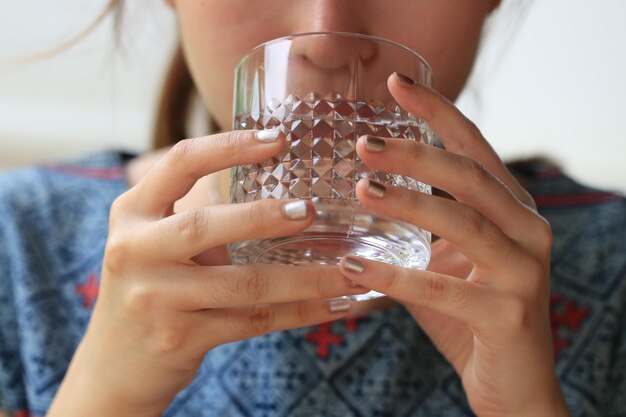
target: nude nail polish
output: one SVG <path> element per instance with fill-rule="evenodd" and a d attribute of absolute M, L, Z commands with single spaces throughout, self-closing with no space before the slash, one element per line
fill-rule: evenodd
<path fill-rule="evenodd" d="M 366 142 L 365 146 L 367 151 L 374 152 L 380 152 L 384 150 L 386 143 L 384 139 L 368 135 L 367 137 L 366 135 Z"/>
<path fill-rule="evenodd" d="M 362 262 L 350 257 L 346 257 L 344 264 L 345 269 L 351 272 L 360 274 L 364 272 L 365 268 L 365 264 Z"/>
<path fill-rule="evenodd" d="M 341 298 L 334 299 L 329 301 L 329 308 L 331 312 L 336 313 L 345 312 L 349 310 L 352 304 L 351 300 L 347 298 L 343 297 Z"/>
<path fill-rule="evenodd" d="M 302 220 L 307 218 L 308 214 L 308 207 L 305 200 L 301 200 L 286 203 L 282 208 L 283 213 L 291 220 Z"/>
<path fill-rule="evenodd" d="M 403 86 L 408 87 L 410 87 L 414 85 L 415 81 L 409 77 L 403 74 L 396 72 L 395 74 L 399 83 Z"/>
<path fill-rule="evenodd" d="M 368 181 L 367 189 L 366 191 L 369 196 L 377 198 L 382 198 L 385 194 L 386 190 L 385 186 L 376 182 L 369 180 Z"/>
<path fill-rule="evenodd" d="M 261 130 L 256 132 L 256 138 L 259 142 L 266 143 L 271 143 L 276 142 L 280 134 L 280 130 L 278 129 L 269 129 L 267 130 Z"/>

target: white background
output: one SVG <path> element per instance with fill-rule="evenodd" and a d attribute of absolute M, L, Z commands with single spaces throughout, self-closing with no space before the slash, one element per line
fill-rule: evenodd
<path fill-rule="evenodd" d="M 0 170 L 46 160 L 71 157 L 107 148 L 122 147 L 135 152 L 148 149 L 159 86 L 175 40 L 175 16 L 159 1 L 135 1 L 125 21 L 122 53 L 116 52 L 112 44 L 110 20 L 75 47 L 55 57 L 25 65 L 15 59 L 52 48 L 78 33 L 100 11 L 106 0 L 57 0 L 53 2 L 0 0 Z M 536 0 L 517 34 L 508 42 L 496 31 L 487 45 L 475 81 L 479 94 L 468 93 L 461 97 L 459 105 L 477 124 L 504 159 L 541 153 L 551 156 L 576 178 L 592 185 L 626 192 L 626 80 L 626 27 L 623 23 L 626 7 L 625 0 Z"/>

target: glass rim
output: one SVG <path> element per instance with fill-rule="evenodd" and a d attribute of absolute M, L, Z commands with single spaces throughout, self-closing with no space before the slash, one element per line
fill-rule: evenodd
<path fill-rule="evenodd" d="M 235 69 L 237 69 L 244 64 L 246 60 L 266 47 L 273 44 L 292 40 L 298 37 L 327 35 L 348 37 L 365 39 L 401 48 L 410 54 L 416 57 L 425 68 L 431 77 L 433 73 L 432 68 L 425 58 L 417 52 L 410 48 L 400 43 L 384 38 L 372 35 L 348 32 L 319 31 L 317 32 L 307 32 L 289 35 L 270 40 L 262 43 L 254 47 L 245 54 L 240 60 Z"/>

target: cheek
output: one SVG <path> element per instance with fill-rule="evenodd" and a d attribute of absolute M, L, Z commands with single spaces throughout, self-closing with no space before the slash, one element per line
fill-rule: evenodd
<path fill-rule="evenodd" d="M 436 89 L 450 100 L 454 101 L 462 90 L 473 67 L 481 35 L 484 16 L 478 16 L 473 20 L 466 17 L 457 17 L 453 16 L 445 18 L 434 16 L 430 19 L 424 19 L 423 22 L 433 22 L 432 24 L 423 23 L 419 31 L 402 31 L 396 34 L 396 39 L 422 55 L 429 63 L 433 69 L 434 77 L 434 85 Z M 450 26 L 435 23 L 435 22 L 450 22 Z M 392 40 L 394 35 L 390 34 Z"/>
<path fill-rule="evenodd" d="M 222 0 L 208 0 L 204 1 L 180 1 L 177 10 L 182 44 L 190 72 L 206 105 L 222 127 L 230 128 L 232 89 L 234 78 L 234 70 L 241 57 L 253 47 L 268 39 L 274 34 L 268 32 L 266 23 L 254 16 L 248 1 L 230 0 L 228 3 Z"/>
<path fill-rule="evenodd" d="M 457 37 L 452 37 L 443 42 L 434 42 L 424 47 L 426 58 L 432 66 L 434 75 L 434 87 L 442 94 L 450 100 L 454 102 L 463 89 L 473 68 L 480 38 L 480 29 L 471 36 Z"/>
<path fill-rule="evenodd" d="M 372 19 L 373 15 L 369 16 L 377 35 L 394 40 L 407 46 L 421 54 L 433 67 L 435 87 L 445 96 L 454 102 L 465 84 L 473 66 L 484 22 L 489 13 L 493 0 L 440 0 L 429 2 L 396 0 L 403 4 L 403 12 L 397 9 L 392 12 L 380 3 L 372 3 L 380 6 L 375 12 L 379 19 Z"/>

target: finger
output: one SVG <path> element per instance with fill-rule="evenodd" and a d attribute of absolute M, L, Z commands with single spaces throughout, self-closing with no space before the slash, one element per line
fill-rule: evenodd
<path fill-rule="evenodd" d="M 495 312 L 502 307 L 498 290 L 483 284 L 468 281 L 430 271 L 414 270 L 407 269 L 397 266 L 356 257 L 343 257 L 340 263 L 340 270 L 349 279 L 354 281 L 363 286 L 380 292 L 409 305 L 416 305 L 424 307 L 461 321 L 477 329 L 488 328 L 493 321 Z"/>
<path fill-rule="evenodd" d="M 533 201 L 527 191 L 522 187 L 508 170 L 495 151 L 485 139 L 475 124 L 463 115 L 456 106 L 436 91 L 418 83 L 403 82 L 402 77 L 392 73 L 388 80 L 388 88 L 400 106 L 428 123 L 449 151 L 467 156 L 480 162 L 490 171 L 504 182 L 520 200 L 529 205 L 534 205 Z"/>
<path fill-rule="evenodd" d="M 229 265 L 231 264 L 228 254 L 227 245 L 221 245 L 208 249 L 205 251 L 192 258 L 192 261 L 200 265 L 206 266 Z"/>
<path fill-rule="evenodd" d="M 461 374 L 469 356 L 473 351 L 473 339 L 474 335 L 469 326 L 465 323 L 425 307 L 413 304 L 404 304 L 408 311 L 417 323 L 450 364 L 454 367 L 457 373 Z"/>
<path fill-rule="evenodd" d="M 215 344 L 215 335 L 219 335 L 220 344 L 246 339 L 278 331 L 306 327 L 339 319 L 348 315 L 354 303 L 346 298 L 332 300 L 315 300 L 274 304 L 261 304 L 248 307 L 211 310 L 202 313 L 206 319 L 200 331 L 205 337 L 200 339 L 203 351 L 211 350 Z"/>
<path fill-rule="evenodd" d="M 180 141 L 162 158 L 155 164 L 137 186 L 137 208 L 145 215 L 157 217 L 162 217 L 170 213 L 174 202 L 186 195 L 198 179 L 209 174 L 237 165 L 256 163 L 268 159 L 277 153 L 284 145 L 284 137 L 282 133 L 277 136 L 275 142 L 262 141 L 258 138 L 267 138 L 271 132 L 278 134 L 278 130 L 272 131 L 236 131 Z"/>
<path fill-rule="evenodd" d="M 538 223 L 536 212 L 521 202 L 513 192 L 499 179 L 478 162 L 465 156 L 431 146 L 404 139 L 380 138 L 365 136 L 358 139 L 356 147 L 358 154 L 367 166 L 380 171 L 403 175 L 432 185 L 447 192 L 459 201 L 467 204 L 475 208 L 497 224 L 509 236 L 532 233 L 534 229 L 528 226 Z"/>
<path fill-rule="evenodd" d="M 178 279 L 164 281 L 163 291 L 168 293 L 175 306 L 182 311 L 248 306 L 263 303 L 271 304 L 295 301 L 328 298 L 368 293 L 368 289 L 353 286 L 340 272 L 337 266 L 294 266 L 284 265 L 255 264 L 251 265 L 233 265 L 206 267 L 194 266 L 179 267 L 173 273 Z"/>
<path fill-rule="evenodd" d="M 473 264 L 453 245 L 448 241 L 444 239 L 440 239 L 431 245 L 432 252 L 430 261 L 428 266 L 428 270 L 441 274 L 452 276 L 463 279 L 467 279 L 473 268 Z"/>
<path fill-rule="evenodd" d="M 269 199 L 237 204 L 229 204 L 201 207 L 167 217 L 149 226 L 152 239 L 145 239 L 145 251 L 160 260 L 186 260 L 216 246 L 239 241 L 290 235 L 300 232 L 313 222 L 315 210 L 311 203 L 304 200 L 284 200 Z"/>
<path fill-rule="evenodd" d="M 476 265 L 492 270 L 494 266 L 506 268 L 512 254 L 519 249 L 515 243 L 507 236 L 490 220 L 475 209 L 460 202 L 426 194 L 401 187 L 385 186 L 362 178 L 356 185 L 356 195 L 364 206 L 383 216 L 397 219 L 428 230 L 453 244 Z"/>

